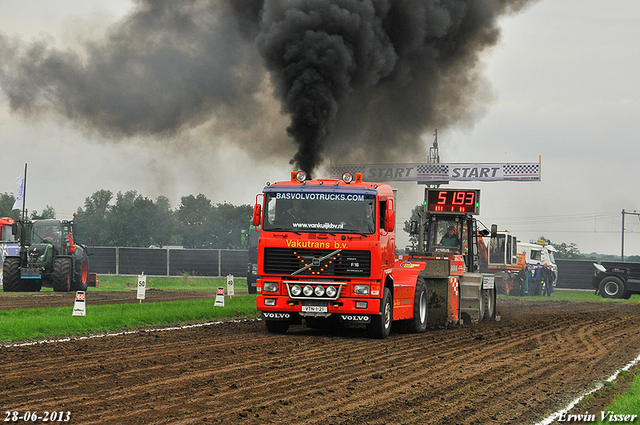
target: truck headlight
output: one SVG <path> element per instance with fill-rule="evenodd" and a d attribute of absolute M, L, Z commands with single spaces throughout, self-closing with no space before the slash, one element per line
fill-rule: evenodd
<path fill-rule="evenodd" d="M 311 296 L 313 293 L 313 287 L 310 285 L 305 285 L 303 288 L 303 292 L 305 296 Z"/>
<path fill-rule="evenodd" d="M 270 293 L 278 292 L 278 283 L 276 282 L 264 282 L 263 285 L 263 292 L 272 292 Z"/>
<path fill-rule="evenodd" d="M 335 296 L 337 293 L 337 289 L 333 286 L 331 285 L 326 288 L 326 295 L 331 298 L 335 297 Z"/>
<path fill-rule="evenodd" d="M 296 284 L 291 287 L 291 294 L 294 296 L 298 296 L 302 293 L 302 289 L 300 285 Z"/>
<path fill-rule="evenodd" d="M 369 285 L 354 285 L 354 294 L 359 295 L 368 295 L 369 293 Z"/>
<path fill-rule="evenodd" d="M 325 291 L 324 287 L 321 285 L 317 285 L 314 291 L 314 292 L 316 296 L 320 297 L 324 295 Z"/>

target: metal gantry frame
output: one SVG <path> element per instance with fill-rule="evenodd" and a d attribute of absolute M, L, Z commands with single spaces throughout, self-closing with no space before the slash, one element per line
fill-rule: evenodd
<path fill-rule="evenodd" d="M 634 210 L 634 212 L 626 212 L 623 208 L 622 210 L 622 222 L 621 243 L 621 261 L 625 262 L 624 261 L 624 243 L 625 223 L 625 215 L 635 215 L 639 217 L 640 220 L 640 213 L 639 213 Z"/>

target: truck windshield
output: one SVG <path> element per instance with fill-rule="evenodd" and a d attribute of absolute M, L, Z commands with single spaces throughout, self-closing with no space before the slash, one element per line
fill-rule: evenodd
<path fill-rule="evenodd" d="M 265 213 L 263 229 L 297 232 L 355 233 L 372 234 L 376 228 L 376 209 L 375 196 L 363 194 L 296 192 L 265 193 Z"/>

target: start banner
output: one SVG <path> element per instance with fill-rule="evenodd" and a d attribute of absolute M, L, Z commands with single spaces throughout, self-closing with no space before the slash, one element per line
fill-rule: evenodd
<path fill-rule="evenodd" d="M 541 163 L 514 163 L 494 164 L 418 163 L 406 163 L 402 164 L 374 164 L 370 165 L 354 164 L 332 164 L 330 168 L 331 178 L 340 178 L 346 172 L 353 174 L 362 173 L 364 181 L 416 181 L 420 183 L 443 183 L 451 181 L 540 181 L 541 169 Z"/>

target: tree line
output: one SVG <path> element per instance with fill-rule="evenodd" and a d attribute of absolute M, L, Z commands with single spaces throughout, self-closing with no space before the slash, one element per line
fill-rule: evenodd
<path fill-rule="evenodd" d="M 135 191 L 119 192 L 115 195 L 110 190 L 98 190 L 85 199 L 84 206 L 77 209 L 78 234 L 74 236 L 77 241 L 93 246 L 159 247 L 168 246 L 182 246 L 186 248 L 207 249 L 232 249 L 243 248 L 242 233 L 248 230 L 253 208 L 249 205 L 236 206 L 229 203 L 214 203 L 203 194 L 183 196 L 178 208 L 172 209 L 168 198 L 160 195 L 155 201 L 139 194 Z M 20 217 L 20 210 L 10 210 L 16 198 L 11 194 L 0 194 L 0 217 L 11 217 L 16 220 Z M 32 219 L 56 218 L 54 209 L 48 205 L 41 213 L 34 211 L 29 212 L 28 217 Z"/>

